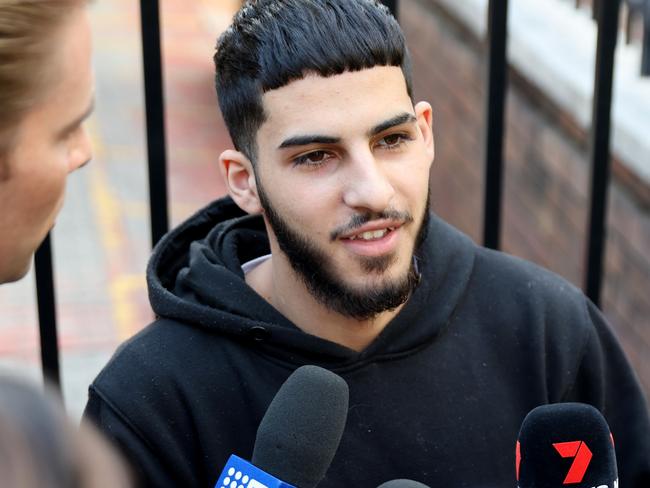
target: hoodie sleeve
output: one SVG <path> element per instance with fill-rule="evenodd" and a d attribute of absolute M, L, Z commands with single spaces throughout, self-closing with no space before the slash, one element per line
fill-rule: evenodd
<path fill-rule="evenodd" d="M 102 397 L 101 393 L 92 385 L 89 390 L 89 399 L 83 414 L 84 418 L 95 424 L 103 433 L 121 452 L 135 476 L 136 486 L 141 487 L 152 487 L 169 488 L 181 486 L 199 486 L 197 480 L 186 474 L 183 466 L 173 459 L 165 458 L 156 452 L 156 448 L 144 438 L 125 416 Z"/>
<path fill-rule="evenodd" d="M 589 300 L 585 299 L 586 314 L 589 327 L 587 339 L 574 383 L 563 400 L 591 403 L 600 409 L 607 421 L 614 438 L 618 465 L 620 486 L 631 488 L 647 488 L 650 484 L 650 422 L 647 403 L 640 385 L 617 340 L 602 314 Z"/>

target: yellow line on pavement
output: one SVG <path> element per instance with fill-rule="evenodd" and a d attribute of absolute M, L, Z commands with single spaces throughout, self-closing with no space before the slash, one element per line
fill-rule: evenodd
<path fill-rule="evenodd" d="M 120 342 L 130 337 L 133 333 L 136 327 L 137 316 L 133 302 L 134 291 L 141 290 L 145 285 L 145 277 L 141 274 L 132 274 L 123 272 L 120 265 L 123 261 L 123 253 L 128 252 L 125 248 L 124 231 L 122 224 L 123 213 L 119 200 L 112 192 L 105 167 L 106 151 L 95 123 L 92 119 L 86 128 L 93 144 L 96 162 L 89 167 L 91 192 L 94 210 L 96 215 L 96 223 L 100 233 L 101 241 L 106 253 L 109 284 L 108 284 L 113 320 L 117 329 L 117 337 Z"/>
<path fill-rule="evenodd" d="M 110 294 L 114 305 L 113 314 L 118 330 L 118 337 L 121 342 L 132 336 L 137 325 L 136 320 L 138 319 L 133 302 L 134 293 L 143 289 L 145 282 L 145 278 L 143 274 L 123 274 L 110 281 Z"/>

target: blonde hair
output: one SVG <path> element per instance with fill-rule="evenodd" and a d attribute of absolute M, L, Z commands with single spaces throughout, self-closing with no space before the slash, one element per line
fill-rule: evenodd
<path fill-rule="evenodd" d="M 8 150 L 16 127 L 27 112 L 43 98 L 46 87 L 52 82 L 52 63 L 47 62 L 52 56 L 57 34 L 67 19 L 74 10 L 86 4 L 88 0 L 0 0 L 0 156 Z"/>

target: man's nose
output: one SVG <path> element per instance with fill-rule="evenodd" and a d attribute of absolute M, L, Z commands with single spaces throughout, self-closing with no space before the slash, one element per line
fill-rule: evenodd
<path fill-rule="evenodd" d="M 343 198 L 346 205 L 353 208 L 374 212 L 380 212 L 388 208 L 395 192 L 386 170 L 383 165 L 387 164 L 377 160 L 368 147 L 351 154 L 347 170 L 344 175 L 345 180 Z"/>

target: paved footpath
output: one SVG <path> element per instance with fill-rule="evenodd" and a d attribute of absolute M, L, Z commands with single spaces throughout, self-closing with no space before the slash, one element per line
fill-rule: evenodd
<path fill-rule="evenodd" d="M 144 273 L 150 250 L 148 198 L 139 16 L 139 2 L 135 0 L 94 1 L 91 10 L 94 38 L 94 61 L 96 77 L 96 112 L 87 125 L 96 147 L 93 162 L 69 178 L 66 203 L 53 232 L 53 236 L 60 347 L 65 402 L 71 415 L 78 419 L 85 403 L 87 386 L 120 344 L 146 325 L 153 317 L 147 299 Z M 170 211 L 173 226 L 211 200 L 225 193 L 217 167 L 218 154 L 231 144 L 217 108 L 214 90 L 212 58 L 216 37 L 228 24 L 238 0 L 161 0 L 168 156 Z M 32 273 L 21 282 L 0 287 L 0 368 L 39 381 L 41 377 L 34 279 Z"/>

